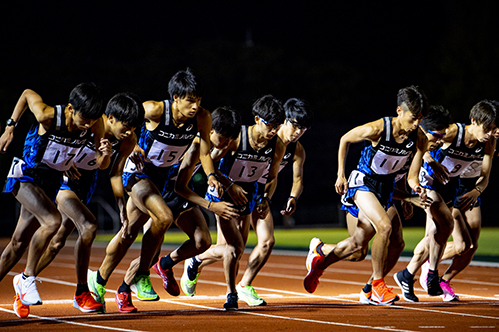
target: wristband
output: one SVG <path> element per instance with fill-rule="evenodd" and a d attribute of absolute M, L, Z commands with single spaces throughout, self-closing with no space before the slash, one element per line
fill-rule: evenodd
<path fill-rule="evenodd" d="M 482 192 L 482 191 L 477 185 L 475 188 L 479 193 L 480 195 Z"/>
<path fill-rule="evenodd" d="M 234 183 L 235 182 L 231 182 L 229 186 L 227 186 L 225 190 L 227 191 Z"/>
<path fill-rule="evenodd" d="M 211 177 L 209 176 L 215 176 L 213 177 L 218 178 L 216 173 L 212 172 L 208 174 L 207 178 Z"/>
<path fill-rule="evenodd" d="M 212 201 L 209 201 L 207 208 L 208 211 L 211 205 Z"/>
<path fill-rule="evenodd" d="M 290 195 L 288 199 L 288 200 L 293 199 L 294 199 L 296 203 L 298 200 L 295 196 Z"/>

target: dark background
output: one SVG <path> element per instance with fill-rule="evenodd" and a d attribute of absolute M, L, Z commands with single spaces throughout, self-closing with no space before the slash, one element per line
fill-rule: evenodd
<path fill-rule="evenodd" d="M 337 148 L 341 135 L 355 126 L 395 113 L 397 89 L 410 85 L 419 85 L 426 93 L 431 103 L 443 105 L 451 111 L 455 121 L 468 122 L 469 109 L 481 99 L 498 99 L 499 24 L 497 17 L 499 6 L 498 1 L 442 1 L 329 1 L 327 5 L 306 1 L 252 1 L 227 3 L 218 1 L 159 1 L 83 2 L 65 1 L 9 3 L 0 13 L 0 122 L 4 125 L 23 90 L 28 87 L 39 93 L 50 106 L 65 103 L 72 88 L 82 81 L 92 81 L 101 86 L 108 98 L 121 91 L 134 91 L 144 100 L 168 99 L 167 82 L 176 71 L 190 66 L 207 86 L 202 105 L 209 110 L 227 104 L 240 111 L 246 123 L 251 123 L 251 103 L 263 94 L 272 94 L 284 101 L 293 96 L 310 101 L 316 116 L 314 126 L 300 139 L 308 152 L 305 167 L 305 187 L 295 218 L 296 226 L 341 226 L 343 214 L 338 211 L 339 196 L 334 192 L 337 164 Z M 16 131 L 15 142 L 6 155 L 0 155 L 0 176 L 4 179 L 13 156 L 21 154 L 24 135 L 34 118 L 27 111 Z M 11 194 L 0 194 L 1 232 L 10 236 L 16 221 L 16 203 Z M 497 194 L 497 176 L 492 174 L 490 184 L 483 196 L 483 225 L 496 225 L 494 199 Z M 291 183 L 291 169 L 284 169 L 272 208 L 277 225 L 288 224 L 277 214 L 288 196 Z M 107 185 L 102 185 L 94 200 L 114 204 Z M 348 170 L 355 168 L 361 145 L 350 148 Z M 106 219 L 105 207 L 94 202 L 92 206 L 101 219 Z M 425 225 L 421 214 L 404 225 Z M 105 220 L 100 220 L 102 229 L 113 229 Z"/>

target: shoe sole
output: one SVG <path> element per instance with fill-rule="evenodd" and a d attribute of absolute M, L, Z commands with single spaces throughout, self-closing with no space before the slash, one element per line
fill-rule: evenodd
<path fill-rule="evenodd" d="M 73 298 L 73 307 L 79 310 L 84 313 L 89 313 L 98 312 L 102 311 L 102 308 L 98 309 L 84 309 L 78 305 L 76 301 Z"/>
<path fill-rule="evenodd" d="M 160 298 L 158 294 L 155 298 L 143 297 L 139 295 L 139 292 L 137 292 L 137 289 L 135 285 L 131 285 L 131 287 L 130 287 L 132 291 L 135 295 L 138 300 L 143 301 L 158 301 Z"/>

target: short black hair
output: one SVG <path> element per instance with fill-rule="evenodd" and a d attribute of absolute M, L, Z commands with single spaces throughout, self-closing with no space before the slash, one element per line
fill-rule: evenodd
<path fill-rule="evenodd" d="M 145 111 L 142 102 L 139 97 L 135 94 L 130 92 L 123 92 L 115 95 L 110 99 L 107 105 L 105 113 L 108 116 L 112 115 L 114 117 L 119 121 L 128 126 L 136 128 L 142 124 L 144 120 Z"/>
<path fill-rule="evenodd" d="M 69 98 L 69 103 L 74 107 L 75 113 L 79 113 L 82 117 L 86 119 L 90 119 L 94 120 L 100 118 L 104 112 L 104 101 L 102 93 L 100 88 L 94 83 L 90 82 L 91 83 L 81 83 L 76 86 L 70 93 Z"/>
<path fill-rule="evenodd" d="M 493 125 L 495 125 L 497 109 L 496 103 L 492 101 L 488 100 L 482 100 L 473 106 L 470 112 L 470 120 L 475 120 L 476 124 L 481 126 L 485 129 L 491 129 Z"/>
<path fill-rule="evenodd" d="M 280 125 L 284 122 L 285 116 L 283 107 L 281 102 L 271 95 L 265 95 L 253 102 L 252 114 L 259 117 L 265 121 L 271 124 Z"/>
<path fill-rule="evenodd" d="M 311 127 L 314 117 L 314 115 L 307 101 L 302 99 L 294 98 L 289 98 L 284 105 L 286 119 L 295 120 L 298 124 L 307 128 Z"/>
<path fill-rule="evenodd" d="M 428 113 L 429 107 L 428 100 L 425 93 L 417 86 L 412 86 L 403 88 L 398 91 L 397 100 L 398 106 L 406 105 L 408 109 L 413 115 L 417 116 L 421 115 L 424 117 Z"/>
<path fill-rule="evenodd" d="M 226 138 L 230 138 L 234 139 L 238 137 L 241 127 L 242 122 L 240 114 L 236 111 L 228 107 L 217 107 L 212 113 L 212 129 L 218 133 Z"/>
<path fill-rule="evenodd" d="M 198 97 L 202 97 L 203 91 L 204 89 L 202 84 L 195 76 L 193 72 L 190 68 L 185 69 L 177 72 L 170 80 L 168 85 L 168 89 L 171 99 L 173 99 L 175 95 L 181 99 L 188 96 Z"/>
<path fill-rule="evenodd" d="M 431 105 L 429 108 L 428 114 L 423 118 L 420 124 L 425 130 L 436 131 L 440 131 L 445 129 L 449 126 L 452 121 L 451 117 L 450 112 L 441 105 Z"/>

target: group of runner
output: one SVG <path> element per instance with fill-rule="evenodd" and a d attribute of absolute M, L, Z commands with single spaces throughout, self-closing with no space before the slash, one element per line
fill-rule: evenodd
<path fill-rule="evenodd" d="M 111 275 L 142 230 L 141 255 L 133 260 L 115 296 L 118 310 L 125 313 L 138 311 L 132 302 L 132 292 L 139 300 L 154 301 L 160 299 L 149 280 L 151 268 L 162 278 L 164 288 L 171 296 L 195 295 L 197 282 L 203 267 L 222 260 L 227 287 L 225 310 L 238 310 L 238 299 L 252 306 L 267 305 L 251 284 L 270 256 L 275 242 L 273 218 L 269 208 L 277 185 L 277 174 L 288 164 L 292 164 L 293 174 L 292 187 L 282 215 L 288 216 L 294 213 L 303 190 L 303 170 L 305 150 L 298 140 L 313 123 L 313 114 L 308 103 L 302 99 L 292 98 L 283 103 L 271 95 L 262 96 L 252 104 L 253 122 L 243 126 L 240 114 L 229 107 L 220 107 L 210 112 L 200 106 L 204 87 L 189 68 L 176 73 L 168 84 L 169 100 L 143 102 L 134 93 L 117 93 L 105 106 L 101 90 L 94 83 L 82 83 L 72 90 L 67 103 L 53 107 L 45 104 L 40 95 L 28 88 L 20 97 L 0 139 L 0 151 L 5 152 L 14 138 L 14 129 L 28 107 L 37 121 L 26 136 L 22 158 L 14 158 L 4 190 L 13 194 L 21 205 L 19 219 L 11 239 L 0 257 L 0 282 L 29 248 L 25 270 L 13 278 L 15 293 L 13 308 L 20 318 L 28 317 L 30 306 L 43 304 L 36 286 L 36 276 L 54 259 L 76 226 L 78 236 L 75 247 L 76 287 L 72 305 L 83 312 L 106 312 L 105 287 Z M 369 241 L 374 237 L 371 247 L 373 274 L 360 294 L 360 302 L 368 304 L 392 304 L 399 299 L 383 281 L 398 260 L 404 246 L 401 221 L 393 200 L 401 199 L 405 218 L 412 213 L 412 204 L 424 208 L 428 215 L 425 238 L 419 243 L 407 268 L 395 274 L 395 280 L 402 289 L 404 300 L 419 301 L 413 291 L 414 275 L 421 266 L 425 272 L 424 283 L 430 295 L 444 295 L 444 300 L 458 300 L 448 282 L 468 265 L 476 250 L 480 227 L 480 195 L 487 186 L 495 144 L 497 102 L 484 100 L 476 104 L 470 114 L 471 125 L 451 124 L 449 112 L 440 106 L 430 106 L 423 91 L 417 87 L 411 86 L 398 91 L 397 117 L 388 117 L 354 128 L 342 137 L 339 148 L 338 177 L 335 186 L 347 215 L 350 237 L 334 245 L 325 244 L 318 238 L 312 239 L 306 263 L 308 272 L 303 284 L 308 292 L 314 292 L 326 267 L 342 259 L 361 260 L 367 255 Z M 87 206 L 96 188 L 98 169 L 110 169 L 109 176 L 123 226 L 107 246 L 104 260 L 96 272 L 88 270 L 92 244 L 97 232 L 97 222 Z M 166 232 L 174 222 L 189 238 L 173 251 L 161 257 L 161 246 Z M 367 142 L 356 170 L 346 180 L 345 165 L 349 143 Z M 259 242 L 251 253 L 242 279 L 236 283 L 238 269 L 250 228 L 255 230 Z M 207 177 L 206 195 L 200 195 L 190 187 L 190 180 L 201 168 Z M 214 212 L 217 224 L 217 239 L 214 245 L 201 208 Z M 441 259 L 454 259 L 445 274 L 439 277 L 437 267 Z M 178 286 L 172 268 L 183 260 L 185 269 Z M 452 233 L 453 242 L 446 243 Z"/>

